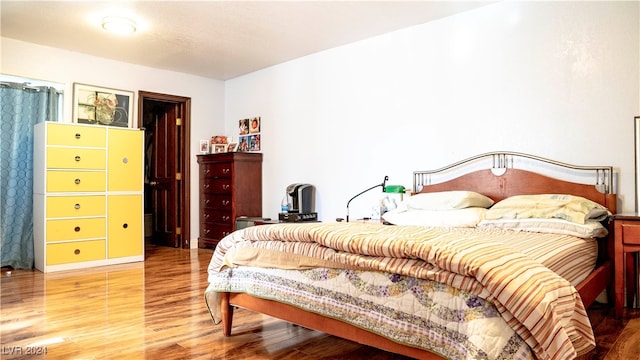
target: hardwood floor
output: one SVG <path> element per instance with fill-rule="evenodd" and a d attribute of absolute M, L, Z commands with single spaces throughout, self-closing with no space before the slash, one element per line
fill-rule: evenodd
<path fill-rule="evenodd" d="M 44 274 L 36 270 L 31 271 L 2 269 L 0 280 L 0 359 L 42 358 L 53 359 L 268 359 L 353 359 L 382 360 L 406 358 L 313 331 L 241 309 L 235 310 L 233 336 L 226 338 L 222 336 L 220 325 L 213 325 L 205 304 L 203 294 L 207 284 L 206 271 L 212 252 L 204 249 L 186 250 L 147 245 L 146 262 Z M 608 307 L 596 304 L 589 311 L 599 346 L 580 360 L 640 359 L 640 309 L 625 309 L 623 321 L 607 317 Z"/>

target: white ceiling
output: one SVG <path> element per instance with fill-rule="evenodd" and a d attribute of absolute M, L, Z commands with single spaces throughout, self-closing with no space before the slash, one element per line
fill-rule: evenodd
<path fill-rule="evenodd" d="M 221 1 L 14 1 L 0 0 L 0 35 L 5 37 L 151 67 L 170 70 L 223 80 L 232 78 L 296 58 L 391 31 L 423 23 L 482 6 L 495 1 Z M 140 25 L 138 31 L 126 37 L 106 33 L 101 27 L 101 17 L 115 14 L 126 14 Z"/>

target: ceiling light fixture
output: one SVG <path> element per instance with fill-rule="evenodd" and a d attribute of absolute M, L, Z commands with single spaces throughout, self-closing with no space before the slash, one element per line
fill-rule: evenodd
<path fill-rule="evenodd" d="M 128 34 L 132 33 L 136 31 L 136 23 L 132 20 L 124 17 L 114 16 L 107 16 L 102 19 L 102 28 L 108 31 L 119 34 Z"/>

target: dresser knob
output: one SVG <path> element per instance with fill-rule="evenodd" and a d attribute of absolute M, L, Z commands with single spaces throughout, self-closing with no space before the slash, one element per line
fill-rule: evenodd
<path fill-rule="evenodd" d="M 128 224 L 126 223 L 124 223 L 123 226 L 124 229 L 127 229 L 128 228 Z"/>
<path fill-rule="evenodd" d="M 80 133 L 76 133 L 75 136 L 76 139 L 80 139 L 81 138 L 81 134 Z"/>
<path fill-rule="evenodd" d="M 74 229 L 75 232 L 79 232 L 80 231 L 80 227 L 78 226 L 77 225 Z"/>
<path fill-rule="evenodd" d="M 75 255 L 79 255 L 80 254 L 80 250 L 79 249 L 75 249 L 74 252 Z"/>
<path fill-rule="evenodd" d="M 75 161 L 78 162 L 82 159 L 81 158 L 80 156 L 75 156 Z"/>
<path fill-rule="evenodd" d="M 125 156 L 122 160 L 123 163 L 126 164 L 128 163 L 128 158 L 126 157 Z"/>
<path fill-rule="evenodd" d="M 79 210 L 81 206 L 80 205 L 80 204 L 76 203 L 74 206 L 74 207 L 77 211 L 78 208 Z"/>
<path fill-rule="evenodd" d="M 74 182 L 76 183 L 74 184 L 80 184 L 81 182 L 82 181 L 78 178 L 76 178 Z"/>

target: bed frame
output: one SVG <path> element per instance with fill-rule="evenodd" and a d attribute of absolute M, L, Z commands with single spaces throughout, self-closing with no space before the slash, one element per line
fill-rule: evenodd
<path fill-rule="evenodd" d="M 576 166 L 527 154 L 514 152 L 492 152 L 475 156 L 435 170 L 414 172 L 414 191 L 419 192 L 433 192 L 449 190 L 467 190 L 479 192 L 497 201 L 513 195 L 536 194 L 570 194 L 584 197 L 603 205 L 615 214 L 617 207 L 617 198 L 613 191 L 613 168 L 609 166 Z M 231 336 L 233 312 L 234 307 L 245 308 L 309 328 L 367 345 L 411 357 L 422 359 L 443 359 L 439 356 L 426 350 L 403 345 L 344 322 L 274 301 L 257 298 L 243 293 L 223 293 L 221 303 L 223 330 L 225 336 Z M 609 226 L 610 236 L 599 241 L 599 255 L 595 269 L 587 278 L 576 287 L 587 309 L 603 291 L 608 288 L 609 303 L 612 303 L 613 245 L 613 229 Z M 548 173 L 559 174 L 564 178 L 572 178 L 571 182 L 557 177 L 553 177 Z M 586 174 L 590 174 L 588 182 L 580 182 L 573 179 L 584 179 Z M 534 169 L 538 172 L 522 169 Z"/>

